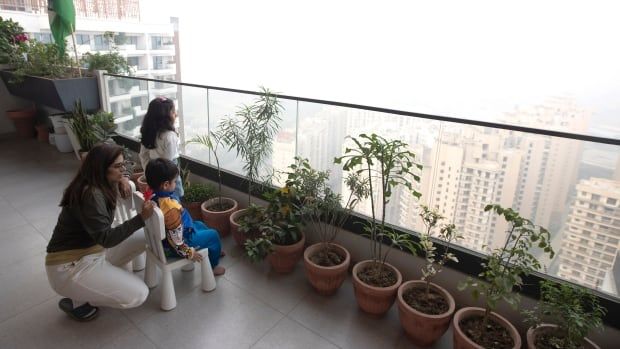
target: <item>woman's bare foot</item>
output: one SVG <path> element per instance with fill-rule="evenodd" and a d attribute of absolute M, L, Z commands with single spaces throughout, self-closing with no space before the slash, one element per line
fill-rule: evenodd
<path fill-rule="evenodd" d="M 226 252 L 223 250 L 221 250 L 220 255 L 220 257 L 222 257 L 226 256 Z"/>
<path fill-rule="evenodd" d="M 213 268 L 213 272 L 215 276 L 219 276 L 224 274 L 225 272 L 225 268 L 221 266 L 215 266 L 217 267 Z"/>

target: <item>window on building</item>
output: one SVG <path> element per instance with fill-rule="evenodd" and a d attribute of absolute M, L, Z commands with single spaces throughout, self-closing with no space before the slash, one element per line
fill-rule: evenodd
<path fill-rule="evenodd" d="M 90 43 L 90 36 L 85 34 L 76 34 L 76 44 L 79 45 L 89 45 Z"/>

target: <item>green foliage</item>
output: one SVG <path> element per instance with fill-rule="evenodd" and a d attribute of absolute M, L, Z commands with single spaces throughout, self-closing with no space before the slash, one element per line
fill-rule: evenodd
<path fill-rule="evenodd" d="M 261 169 L 271 154 L 273 138 L 279 130 L 282 108 L 276 96 L 262 86 L 262 95 L 251 105 L 242 105 L 236 114 L 236 118 L 228 118 L 221 121 L 218 127 L 217 136 L 230 150 L 235 149 L 237 156 L 241 156 L 245 163 L 243 169 L 246 173 L 248 184 L 248 206 L 251 202 L 253 184 L 259 181 Z"/>
<path fill-rule="evenodd" d="M 575 349 L 580 348 L 584 339 L 590 331 L 597 328 L 602 330 L 602 318 L 607 310 L 599 305 L 597 297 L 584 287 L 578 286 L 573 286 L 563 283 L 557 283 L 552 281 L 544 280 L 540 282 L 541 298 L 537 306 L 531 311 L 522 311 L 529 326 L 536 327 L 545 323 L 554 324 L 558 326 L 557 330 L 553 332 L 554 336 L 550 344 L 557 348 Z"/>
<path fill-rule="evenodd" d="M 212 185 L 200 183 L 193 183 L 187 187 L 184 187 L 184 193 L 183 202 L 203 202 L 214 197 L 215 195 L 215 189 Z"/>
<path fill-rule="evenodd" d="M 185 143 L 190 144 L 197 144 L 202 145 L 208 149 L 213 155 L 216 162 L 218 177 L 218 191 L 217 196 L 219 199 L 219 203 L 221 207 L 222 203 L 222 180 L 220 164 L 219 159 L 217 152 L 218 147 L 220 143 L 220 140 L 217 135 L 211 132 L 211 133 L 203 135 L 197 135 Z"/>
<path fill-rule="evenodd" d="M 522 217 L 515 211 L 510 208 L 503 208 L 499 205 L 486 205 L 485 211 L 491 211 L 503 217 L 509 224 L 508 235 L 504 246 L 493 251 L 486 262 L 482 264 L 483 270 L 478 276 L 486 282 L 479 282 L 469 278 L 459 286 L 460 291 L 471 287 L 473 299 L 476 299 L 481 296 L 485 297 L 485 321 L 488 321 L 488 317 L 491 311 L 495 310 L 499 301 L 504 301 L 514 308 L 518 306 L 520 299 L 519 294 L 513 291 L 513 287 L 519 287 L 523 284 L 522 277 L 541 268 L 540 262 L 529 251 L 534 244 L 553 257 L 554 253 L 550 243 L 550 234 L 545 228 L 535 225 L 529 220 Z"/>
<path fill-rule="evenodd" d="M 116 74 L 126 74 L 131 75 L 132 73 L 131 69 L 127 62 L 127 59 L 115 51 L 108 53 L 87 53 L 82 56 L 81 60 L 81 64 L 87 68 L 89 72 L 96 70 L 105 70 L 109 73 Z"/>
<path fill-rule="evenodd" d="M 61 55 L 58 45 L 42 43 L 35 40 L 30 40 L 19 45 L 16 51 L 11 57 L 10 63 L 14 65 L 15 69 L 13 72 L 15 82 L 21 82 L 25 75 L 44 77 L 54 79 L 71 78 L 76 76 L 74 71 L 70 68 L 71 64 L 71 60 L 66 53 Z"/>
<path fill-rule="evenodd" d="M 372 216 L 368 225 L 364 228 L 365 234 L 369 236 L 371 243 L 370 254 L 375 264 L 381 263 L 378 267 L 382 269 L 390 250 L 383 251 L 382 241 L 387 241 L 391 247 L 407 248 L 413 251 L 415 248 L 407 234 L 400 234 L 387 227 L 385 221 L 386 209 L 394 189 L 399 186 L 405 186 L 417 199 L 422 195 L 414 188 L 413 183 L 421 181 L 416 172 L 422 169 L 422 165 L 415 163 L 415 154 L 407 150 L 407 144 L 398 140 L 390 141 L 376 134 L 360 134 L 357 138 L 349 137 L 356 147 L 345 149 L 345 154 L 341 157 L 334 158 L 334 162 L 343 166 L 343 170 L 351 172 L 363 178 L 354 185 L 355 190 L 362 192 L 368 191 L 370 195 Z M 381 200 L 378 213 L 376 211 L 375 200 Z"/>
<path fill-rule="evenodd" d="M 73 112 L 68 120 L 69 126 L 76 136 L 80 144 L 81 151 L 89 151 L 92 147 L 101 142 L 110 143 L 114 143 L 111 137 L 115 134 L 114 131 L 117 126 L 114 122 L 114 115 L 111 113 L 100 111 L 92 115 L 86 113 L 79 100 L 75 102 Z"/>
<path fill-rule="evenodd" d="M 26 39 L 23 28 L 16 22 L 9 18 L 5 20 L 0 15 L 0 64 L 4 64 L 10 61 L 12 56 L 15 55 L 22 39 Z"/>
<path fill-rule="evenodd" d="M 435 276 L 442 271 L 444 265 L 449 261 L 458 263 L 458 258 L 449 251 L 450 245 L 463 237 L 457 233 L 456 229 L 454 224 L 444 224 L 438 227 L 438 223 L 445 218 L 436 211 L 429 209 L 427 206 L 421 205 L 422 210 L 420 216 L 427 229 L 425 233 L 421 235 L 420 240 L 419 247 L 425 254 L 426 263 L 422 270 L 422 280 L 426 282 L 426 296 L 428 299 L 430 288 L 430 284 Z M 446 243 L 445 247 L 442 254 L 437 254 L 437 249 L 431 238 L 431 234 L 436 228 L 440 228 L 437 232 L 437 238 Z"/>
<path fill-rule="evenodd" d="M 113 143 L 112 137 L 115 133 L 117 126 L 114 122 L 114 114 L 110 112 L 100 111 L 92 115 L 91 120 L 95 133 L 98 142 Z"/>

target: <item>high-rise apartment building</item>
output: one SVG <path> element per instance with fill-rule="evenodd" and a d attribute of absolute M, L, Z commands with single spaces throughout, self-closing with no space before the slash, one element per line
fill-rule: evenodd
<path fill-rule="evenodd" d="M 572 204 L 564 229 L 564 237 L 558 257 L 558 267 L 557 276 L 596 289 L 602 288 L 606 275 L 610 273 L 615 264 L 620 245 L 620 181 L 598 178 L 591 178 L 587 180 L 581 180 L 576 188 L 577 192 Z"/>

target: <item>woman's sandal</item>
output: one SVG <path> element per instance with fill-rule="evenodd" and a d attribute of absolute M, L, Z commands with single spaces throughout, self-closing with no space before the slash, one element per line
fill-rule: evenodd
<path fill-rule="evenodd" d="M 72 318 L 77 321 L 84 322 L 92 320 L 97 317 L 99 311 L 98 307 L 95 307 L 87 303 L 73 309 L 73 303 L 71 299 L 67 298 L 64 298 L 59 301 L 59 308 L 69 315 Z"/>

